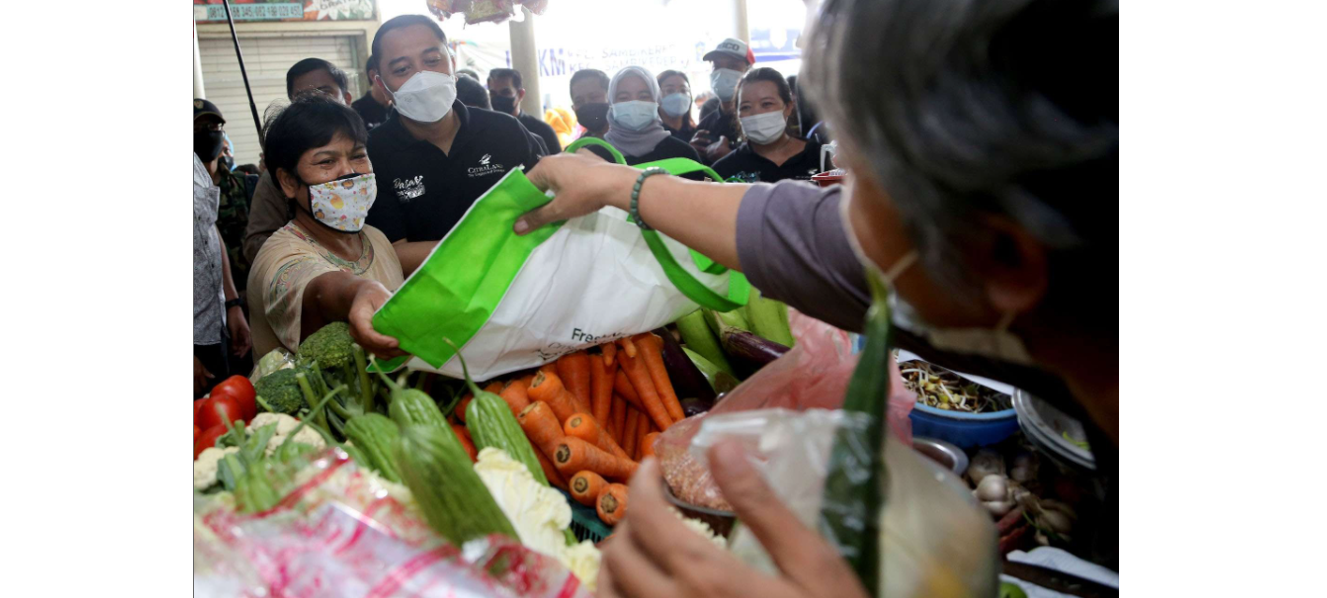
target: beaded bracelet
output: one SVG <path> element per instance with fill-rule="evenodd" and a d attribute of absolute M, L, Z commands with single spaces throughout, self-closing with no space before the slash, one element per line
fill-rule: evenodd
<path fill-rule="evenodd" d="M 632 189 L 629 214 L 635 223 L 643 230 L 654 230 L 649 225 L 644 222 L 639 213 L 638 205 L 640 192 L 645 179 L 650 176 L 660 174 L 667 174 L 664 169 L 657 167 L 652 167 L 644 169 L 638 177 Z"/>

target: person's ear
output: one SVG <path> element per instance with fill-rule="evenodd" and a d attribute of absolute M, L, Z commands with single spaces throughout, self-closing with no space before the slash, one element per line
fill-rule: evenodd
<path fill-rule="evenodd" d="M 784 110 L 783 109 L 784 120 L 788 121 L 795 112 L 795 102 L 791 102 L 786 104 Z"/>
<path fill-rule="evenodd" d="M 517 90 L 516 101 L 516 105 L 519 106 L 525 96 L 526 92 L 525 88 L 521 88 Z"/>
<path fill-rule="evenodd" d="M 353 103 L 354 99 L 352 95 L 347 91 L 343 91 L 343 97 L 345 105 L 349 106 Z"/>
<path fill-rule="evenodd" d="M 278 168 L 273 171 L 276 175 L 278 184 L 279 184 L 285 197 L 289 199 L 296 197 L 298 190 L 301 186 L 296 178 L 284 168 Z"/>
<path fill-rule="evenodd" d="M 1030 311 L 1045 297 L 1048 286 L 1048 257 L 1046 247 L 1025 229 L 1005 216 L 985 216 L 985 226 L 992 232 L 982 246 L 975 247 L 973 269 L 983 283 L 988 302 L 1001 313 L 1022 313 Z"/>

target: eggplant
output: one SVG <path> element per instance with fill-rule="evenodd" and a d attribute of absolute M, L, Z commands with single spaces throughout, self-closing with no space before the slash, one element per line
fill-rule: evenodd
<path fill-rule="evenodd" d="M 721 336 L 722 346 L 730 361 L 739 374 L 745 379 L 787 352 L 791 348 L 763 338 L 753 333 L 728 327 L 722 329 Z"/>
<path fill-rule="evenodd" d="M 681 406 L 685 416 L 689 417 L 707 412 L 712 408 L 713 402 L 695 398 L 684 398 L 679 400 Z"/>
<path fill-rule="evenodd" d="M 686 353 L 669 330 L 662 328 L 654 331 L 662 340 L 662 357 L 677 398 L 693 398 L 704 402 L 706 411 L 716 398 L 716 393 L 704 374 Z"/>

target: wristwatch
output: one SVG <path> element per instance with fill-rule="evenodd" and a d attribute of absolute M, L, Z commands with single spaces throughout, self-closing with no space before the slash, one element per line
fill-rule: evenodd
<path fill-rule="evenodd" d="M 233 307 L 240 307 L 243 301 L 239 298 L 229 300 L 225 301 L 224 306 L 225 310 L 229 311 L 228 310 Z"/>

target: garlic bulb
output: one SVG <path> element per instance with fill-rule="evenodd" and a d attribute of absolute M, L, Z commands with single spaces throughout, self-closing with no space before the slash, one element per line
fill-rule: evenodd
<path fill-rule="evenodd" d="M 996 474 L 1005 475 L 1005 462 L 999 453 L 990 449 L 982 449 L 974 455 L 966 472 L 969 481 L 975 486 L 979 485 L 988 475 Z"/>
<path fill-rule="evenodd" d="M 978 485 L 976 491 L 976 495 L 979 500 L 984 502 L 993 501 L 1005 501 L 1009 499 L 1009 485 L 1007 479 L 1004 475 L 997 474 L 986 476 Z"/>
<path fill-rule="evenodd" d="M 1016 504 L 1012 501 L 989 501 L 987 502 L 982 502 L 983 507 L 984 507 L 994 515 L 1001 517 L 1009 513 Z"/>

